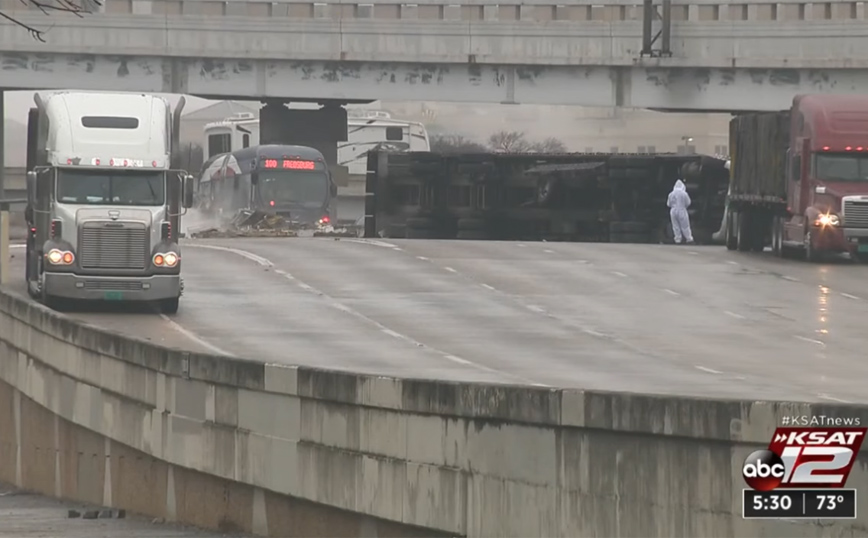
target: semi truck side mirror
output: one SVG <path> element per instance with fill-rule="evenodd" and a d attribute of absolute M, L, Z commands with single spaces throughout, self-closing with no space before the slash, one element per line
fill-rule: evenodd
<path fill-rule="evenodd" d="M 184 176 L 183 181 L 183 199 L 182 204 L 184 208 L 193 208 L 194 203 L 195 180 L 194 176 L 188 174 Z"/>

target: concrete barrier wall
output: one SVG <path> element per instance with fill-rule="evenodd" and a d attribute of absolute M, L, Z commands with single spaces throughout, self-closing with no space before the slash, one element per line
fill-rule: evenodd
<path fill-rule="evenodd" d="M 866 536 L 865 520 L 834 522 L 758 522 L 741 520 L 741 463 L 750 451 L 767 444 L 780 416 L 802 414 L 855 417 L 868 424 L 865 407 L 710 401 L 594 392 L 392 379 L 274 365 L 173 351 L 80 325 L 6 291 L 0 294 L 0 478 L 42 493 L 93 502 L 213 528 L 238 529 L 274 536 L 605 536 L 609 537 Z M 850 477 L 850 487 L 868 487 L 868 472 L 863 454 Z M 862 497 L 858 513 L 868 513 L 868 503 Z"/>

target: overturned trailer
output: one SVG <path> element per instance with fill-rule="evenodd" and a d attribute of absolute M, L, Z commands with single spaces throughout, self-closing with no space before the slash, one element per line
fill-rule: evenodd
<path fill-rule="evenodd" d="M 667 242 L 672 236 L 666 199 L 677 178 L 684 179 L 693 202 L 690 211 L 695 239 L 700 242 L 710 242 L 712 231 L 718 228 L 724 212 L 729 176 L 723 160 L 701 155 L 649 154 L 517 154 L 487 153 L 443 154 L 432 152 L 395 152 L 377 150 L 369 152 L 366 188 L 365 237 L 382 237 L 621 242 L 629 243 Z"/>

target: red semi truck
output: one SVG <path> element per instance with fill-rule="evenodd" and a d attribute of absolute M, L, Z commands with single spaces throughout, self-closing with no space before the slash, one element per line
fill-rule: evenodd
<path fill-rule="evenodd" d="M 868 261 L 868 95 L 800 95 L 795 97 L 789 111 L 738 115 L 730 122 L 731 176 L 725 223 L 726 247 L 731 250 L 760 251 L 770 245 L 775 254 L 784 257 L 801 256 L 815 262 L 826 254 L 849 253 L 855 261 Z"/>

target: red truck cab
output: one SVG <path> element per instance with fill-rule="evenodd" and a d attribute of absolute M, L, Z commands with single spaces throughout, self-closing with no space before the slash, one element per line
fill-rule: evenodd
<path fill-rule="evenodd" d="M 799 95 L 794 98 L 791 110 L 791 128 L 787 172 L 787 196 L 788 216 L 783 223 L 782 238 L 783 246 L 803 248 L 809 260 L 815 260 L 823 253 L 847 253 L 859 260 L 868 260 L 868 95 Z"/>

